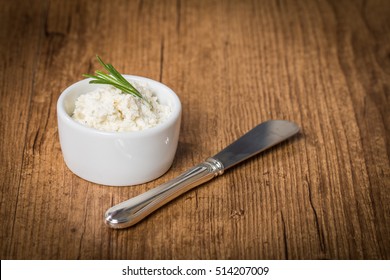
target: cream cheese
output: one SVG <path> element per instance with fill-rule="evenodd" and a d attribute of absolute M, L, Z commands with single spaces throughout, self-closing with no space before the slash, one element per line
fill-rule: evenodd
<path fill-rule="evenodd" d="M 143 100 L 127 93 L 123 93 L 117 88 L 110 86 L 101 87 L 79 96 L 75 103 L 75 109 L 72 118 L 78 122 L 92 128 L 100 130 L 114 132 L 139 131 L 153 127 L 165 121 L 171 113 L 171 108 L 166 105 L 160 104 L 156 96 L 147 88 L 134 83 L 134 84 L 144 97 L 152 106 L 151 106 Z"/>

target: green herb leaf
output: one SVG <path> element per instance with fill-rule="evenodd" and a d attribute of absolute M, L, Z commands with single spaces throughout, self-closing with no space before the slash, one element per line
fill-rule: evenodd
<path fill-rule="evenodd" d="M 110 73 L 108 74 L 104 73 L 101 71 L 95 71 L 95 75 L 85 74 L 82 76 L 93 79 L 88 83 L 95 84 L 104 84 L 111 85 L 119 89 L 124 93 L 130 94 L 141 99 L 147 103 L 151 108 L 152 106 L 132 84 L 127 80 L 110 64 L 104 63 L 102 59 L 97 55 L 97 59 L 102 66 Z"/>

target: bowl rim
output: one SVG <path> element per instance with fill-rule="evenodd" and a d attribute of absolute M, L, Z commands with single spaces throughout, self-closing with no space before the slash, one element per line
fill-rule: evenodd
<path fill-rule="evenodd" d="M 180 121 L 182 107 L 180 100 L 176 93 L 170 88 L 161 82 L 145 77 L 134 75 L 123 74 L 123 76 L 131 81 L 152 83 L 162 88 L 171 95 L 171 99 L 174 104 L 171 108 L 171 113 L 165 121 L 153 127 L 137 131 L 105 131 L 86 126 L 76 121 L 66 112 L 64 102 L 68 94 L 77 87 L 88 82 L 92 78 L 83 79 L 72 84 L 63 90 L 60 95 L 57 102 L 57 117 L 77 131 L 82 131 L 86 133 L 93 133 L 103 137 L 117 137 L 119 136 L 127 138 L 135 138 L 152 136 L 161 132 L 175 124 L 179 119 Z"/>

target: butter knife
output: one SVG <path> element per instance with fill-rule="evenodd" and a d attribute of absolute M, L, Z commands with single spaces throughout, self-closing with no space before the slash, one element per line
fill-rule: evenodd
<path fill-rule="evenodd" d="M 137 223 L 152 213 L 156 210 L 179 196 L 195 187 L 208 181 L 219 175 L 222 175 L 224 171 L 249 158 L 285 140 L 299 132 L 299 128 L 295 123 L 283 120 L 270 120 L 258 125 L 215 155 L 198 164 L 172 180 L 137 196 L 116 205 L 108 209 L 105 214 L 105 222 L 109 227 L 117 229 L 129 227 Z"/>

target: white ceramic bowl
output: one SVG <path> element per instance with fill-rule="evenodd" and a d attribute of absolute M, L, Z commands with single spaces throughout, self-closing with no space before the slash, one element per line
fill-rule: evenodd
<path fill-rule="evenodd" d="M 181 104 L 177 95 L 168 87 L 156 81 L 146 78 L 136 76 L 124 75 L 126 79 L 144 84 L 158 97 L 159 102 L 170 106 L 172 111 L 168 119 L 154 127 L 140 131 L 130 132 L 106 132 L 84 126 L 71 118 L 75 105 L 75 100 L 82 94 L 91 91 L 100 85 L 89 84 L 90 79 L 85 79 L 74 84 L 63 91 L 58 100 L 57 105 L 58 128 L 61 147 L 65 163 L 72 172 L 84 179 L 98 184 L 114 186 L 126 186 L 144 183 L 152 180 L 162 175 L 170 168 L 176 152 L 180 130 L 181 112 Z"/>

